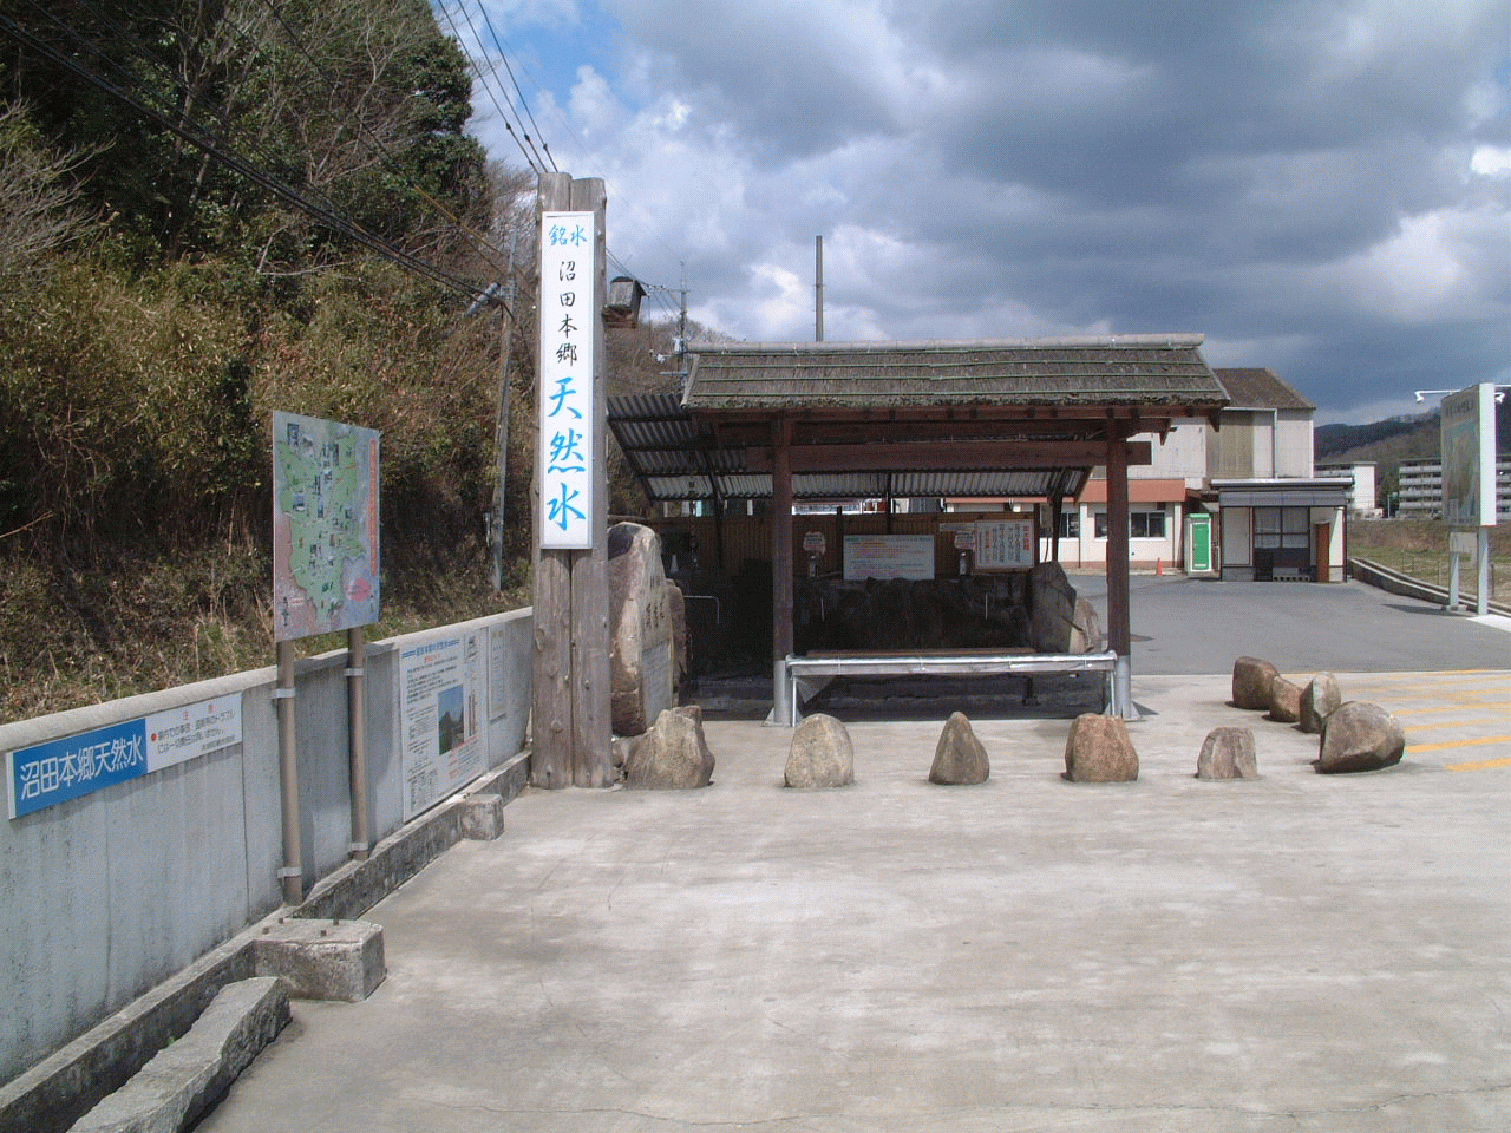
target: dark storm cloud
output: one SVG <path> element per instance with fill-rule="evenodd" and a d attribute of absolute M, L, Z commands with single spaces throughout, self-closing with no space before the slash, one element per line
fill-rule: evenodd
<path fill-rule="evenodd" d="M 1507 378 L 1511 343 L 1511 17 L 1502 1 L 1288 0 L 1231 4 L 1177 0 L 956 0 L 934 3 L 875 0 L 614 0 L 616 75 L 584 75 L 571 96 L 575 130 L 591 141 L 576 170 L 601 173 L 628 206 L 611 213 L 611 243 L 649 279 L 673 280 L 686 262 L 695 311 L 741 337 L 785 339 L 812 335 L 812 237 L 826 234 L 827 337 L 975 337 L 1076 332 L 1204 331 L 1214 364 L 1275 366 L 1333 417 L 1392 402 L 1407 409 L 1412 390 Z"/>

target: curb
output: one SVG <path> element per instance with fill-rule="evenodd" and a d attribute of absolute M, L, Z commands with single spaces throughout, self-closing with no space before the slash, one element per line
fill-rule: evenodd
<path fill-rule="evenodd" d="M 1353 577 L 1362 582 L 1391 593 L 1439 605 L 1446 605 L 1449 598 L 1447 589 L 1411 577 L 1368 559 L 1349 558 L 1348 565 Z M 1488 612 L 1503 616 L 1511 616 L 1511 606 L 1490 600 L 1487 604 Z M 1460 600 L 1464 597 L 1461 591 Z"/>
<path fill-rule="evenodd" d="M 476 779 L 457 794 L 399 828 L 376 845 L 365 860 L 349 862 L 316 883 L 300 906 L 279 908 L 204 955 L 8 1083 L 0 1085 L 0 1130 L 26 1130 L 30 1133 L 64 1133 L 106 1097 L 126 1085 L 159 1051 L 188 1033 L 224 986 L 257 976 L 254 944 L 265 926 L 276 926 L 283 918 L 356 919 L 480 825 L 475 818 L 478 796 L 494 796 L 485 808 L 514 800 L 527 782 L 530 753 L 526 749 Z"/>

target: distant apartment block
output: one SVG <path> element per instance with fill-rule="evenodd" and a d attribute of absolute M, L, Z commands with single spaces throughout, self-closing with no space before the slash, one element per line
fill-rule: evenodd
<path fill-rule="evenodd" d="M 1399 470 L 1399 502 L 1397 515 L 1403 518 L 1438 518 L 1442 512 L 1442 469 L 1440 460 L 1408 460 L 1401 463 Z M 1511 460 L 1501 458 L 1496 465 L 1496 502 L 1498 522 L 1511 522 Z"/>

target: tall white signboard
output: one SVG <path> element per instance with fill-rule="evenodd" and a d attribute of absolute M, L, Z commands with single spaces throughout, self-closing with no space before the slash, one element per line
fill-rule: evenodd
<path fill-rule="evenodd" d="M 585 550 L 593 547 L 596 438 L 601 423 L 596 420 L 594 329 L 601 305 L 596 289 L 595 252 L 595 214 L 591 212 L 545 212 L 542 216 L 541 249 L 539 432 L 541 545 L 548 549 Z"/>
<path fill-rule="evenodd" d="M 1463 527 L 1490 526 L 1496 524 L 1496 453 L 1494 383 L 1480 383 L 1443 398 L 1441 405 L 1441 455 L 1443 475 L 1443 518 L 1449 525 Z"/>

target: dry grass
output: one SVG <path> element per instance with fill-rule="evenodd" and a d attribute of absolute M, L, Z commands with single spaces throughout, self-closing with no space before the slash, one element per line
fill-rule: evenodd
<path fill-rule="evenodd" d="M 1448 526 L 1438 521 L 1403 519 L 1385 520 L 1352 520 L 1349 529 L 1349 555 L 1368 559 L 1427 583 L 1447 587 L 1450 579 L 1450 557 L 1448 549 Z M 1511 525 L 1498 525 L 1490 529 L 1491 567 L 1491 600 L 1511 604 Z M 1478 569 L 1460 560 L 1460 594 L 1465 602 L 1476 600 L 1478 596 Z"/>
<path fill-rule="evenodd" d="M 193 553 L 152 559 L 126 558 L 90 569 L 48 568 L 20 557 L 0 562 L 0 724 L 267 666 L 274 663 L 271 609 L 271 568 L 264 555 L 252 548 L 225 544 Z M 427 573 L 410 585 L 389 585 L 382 619 L 365 631 L 371 641 L 528 605 L 528 593 L 520 586 L 495 594 L 481 570 Z M 302 639 L 297 651 L 304 656 L 346 647 L 345 633 Z"/>

